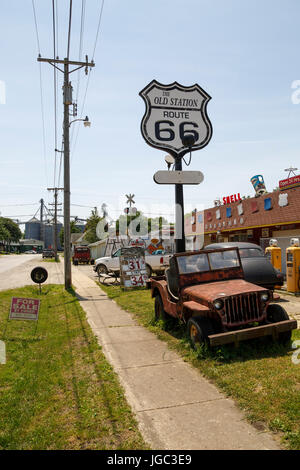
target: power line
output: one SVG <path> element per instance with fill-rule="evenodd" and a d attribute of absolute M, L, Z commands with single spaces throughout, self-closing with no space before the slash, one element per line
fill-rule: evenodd
<path fill-rule="evenodd" d="M 54 118 L 55 124 L 54 122 L 55 134 L 55 149 L 57 148 L 57 71 L 55 67 L 54 70 Z M 52 0 L 52 12 L 53 34 L 53 58 L 55 59 L 57 55 L 57 46 L 56 41 L 57 37 L 56 28 L 55 2 L 55 0 Z M 57 160 L 56 157 L 56 152 L 55 150 L 54 172 L 54 185 L 55 187 L 56 175 Z"/>
<path fill-rule="evenodd" d="M 67 59 L 69 59 L 70 46 L 71 32 L 72 13 L 72 0 L 70 0 L 69 15 L 69 20 L 68 37 L 67 54 Z"/>
<path fill-rule="evenodd" d="M 82 0 L 81 10 L 80 31 L 79 49 L 78 60 L 81 61 L 82 59 L 83 39 L 84 32 L 85 14 L 86 4 L 86 0 Z M 77 73 L 77 83 L 76 102 L 75 100 L 76 106 L 76 116 L 77 114 L 77 106 L 79 95 L 80 85 L 81 73 L 81 69 L 79 69 Z M 74 133 L 76 129 L 76 125 L 75 124 L 73 128 L 72 126 L 71 134 L 71 138 L 70 145 L 72 146 L 73 141 Z"/>
<path fill-rule="evenodd" d="M 95 53 L 97 45 L 102 19 L 104 4 L 104 0 L 102 0 L 102 3 L 100 9 L 98 22 L 95 41 L 93 51 L 92 62 L 94 59 Z M 86 98 L 90 80 L 91 73 L 91 69 L 90 68 L 90 73 L 88 77 L 82 106 L 81 111 L 80 118 L 82 118 L 83 117 Z M 72 162 L 72 158 L 75 152 L 76 145 L 77 143 L 80 126 L 77 126 L 77 131 L 73 148 L 71 152 L 72 156 L 71 158 L 71 162 Z"/>
<path fill-rule="evenodd" d="M 93 51 L 92 60 L 94 59 L 95 53 L 96 48 L 98 39 L 102 17 L 104 4 L 104 0 L 102 0 L 102 4 L 100 10 L 99 18 L 98 23 L 96 37 Z"/>
<path fill-rule="evenodd" d="M 42 124 L 43 146 L 43 150 L 44 158 L 45 172 L 46 182 L 48 182 L 47 168 L 46 155 L 46 145 L 45 126 L 44 109 L 43 94 L 42 73 L 41 64 L 39 64 L 39 70 L 40 92 L 41 109 L 42 119 Z M 36 35 L 39 57 L 40 55 L 40 44 L 38 28 L 37 21 L 36 11 L 35 7 L 34 0 L 32 0 L 32 4 L 34 19 Z"/>
<path fill-rule="evenodd" d="M 36 12 L 35 7 L 34 0 L 32 0 L 32 4 L 33 10 L 34 19 L 36 34 L 38 48 L 38 52 L 40 55 L 40 44 L 38 30 L 37 23 Z"/>
<path fill-rule="evenodd" d="M 0 205 L 0 207 L 14 207 L 29 206 L 34 206 L 38 203 L 27 204 L 27 203 L 25 204 L 14 204 Z"/>

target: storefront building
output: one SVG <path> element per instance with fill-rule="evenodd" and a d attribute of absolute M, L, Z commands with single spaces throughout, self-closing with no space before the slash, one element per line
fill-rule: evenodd
<path fill-rule="evenodd" d="M 189 249 L 199 249 L 211 243 L 217 242 L 238 241 L 242 241 L 254 243 L 260 245 L 264 248 L 268 245 L 270 238 L 282 238 L 289 239 L 292 237 L 300 237 L 300 186 L 268 193 L 255 197 L 243 199 L 236 195 L 224 199 L 225 204 L 217 204 L 212 208 L 199 212 L 195 210 L 192 215 L 186 218 L 185 228 Z"/>

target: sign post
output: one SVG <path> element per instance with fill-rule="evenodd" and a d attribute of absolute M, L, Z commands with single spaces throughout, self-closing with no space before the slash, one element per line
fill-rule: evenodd
<path fill-rule="evenodd" d="M 41 284 L 45 282 L 46 281 L 48 277 L 48 273 L 46 269 L 42 267 L 35 267 L 31 272 L 31 277 L 32 281 L 38 284 L 39 284 L 39 291 L 41 294 Z"/>
<path fill-rule="evenodd" d="M 208 103 L 211 98 L 198 84 L 188 87 L 183 86 L 176 82 L 168 85 L 164 85 L 153 79 L 140 93 L 146 105 L 146 110 L 141 123 L 141 133 L 147 143 L 155 148 L 165 150 L 175 158 L 175 171 L 182 172 L 182 159 L 185 154 L 205 147 L 209 142 L 212 136 L 212 126 L 207 114 L 206 108 Z M 175 236 L 176 244 L 176 251 L 181 252 L 185 251 L 184 217 L 184 211 L 183 188 L 182 183 L 175 183 L 175 188 L 176 220 L 176 232 Z"/>

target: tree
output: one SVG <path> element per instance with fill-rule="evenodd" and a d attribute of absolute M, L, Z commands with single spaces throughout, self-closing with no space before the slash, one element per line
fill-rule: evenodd
<path fill-rule="evenodd" d="M 13 220 L 6 218 L 0 217 L 0 225 L 1 233 L 0 240 L 2 239 L 7 248 L 10 246 L 11 242 L 18 242 L 22 237 L 22 233 L 17 223 L 13 222 Z"/>
<path fill-rule="evenodd" d="M 99 240 L 96 233 L 96 229 L 98 224 L 103 218 L 98 213 L 98 211 L 96 207 L 95 209 L 91 211 L 91 215 L 90 216 L 87 220 L 84 235 L 85 240 L 90 243 L 93 243 Z"/>
<path fill-rule="evenodd" d="M 70 222 L 70 233 L 81 233 L 81 229 L 76 226 L 76 222 L 74 220 Z M 64 243 L 64 228 L 63 226 L 59 234 L 60 243 L 63 247 Z"/>
<path fill-rule="evenodd" d="M 1 221 L 0 222 L 0 243 L 2 242 L 3 245 L 5 246 L 5 245 L 8 241 L 10 235 L 8 231 L 5 227 Z"/>
<path fill-rule="evenodd" d="M 125 235 L 126 227 L 129 227 L 129 231 L 128 235 L 133 237 L 138 236 L 145 236 L 151 232 L 153 232 L 161 230 L 163 225 L 167 225 L 168 221 L 163 217 L 149 218 L 145 216 L 138 210 L 135 215 L 120 215 L 119 219 L 116 222 L 116 229 L 117 235 L 121 229 L 122 235 Z M 135 219 L 136 223 L 134 223 Z M 132 230 L 134 233 L 132 234 Z"/>

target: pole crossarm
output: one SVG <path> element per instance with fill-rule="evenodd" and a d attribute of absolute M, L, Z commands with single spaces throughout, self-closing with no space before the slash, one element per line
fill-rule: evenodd
<path fill-rule="evenodd" d="M 68 71 L 69 74 L 83 67 L 94 67 L 95 65 L 94 61 L 88 62 L 88 60 L 85 62 L 71 61 L 67 59 L 53 59 L 38 57 L 36 61 L 49 63 L 63 73 L 65 72 L 54 64 L 62 64 L 75 65 L 79 66 L 70 71 Z M 87 60 L 87 55 L 86 58 Z M 87 69 L 86 72 L 87 74 Z"/>

